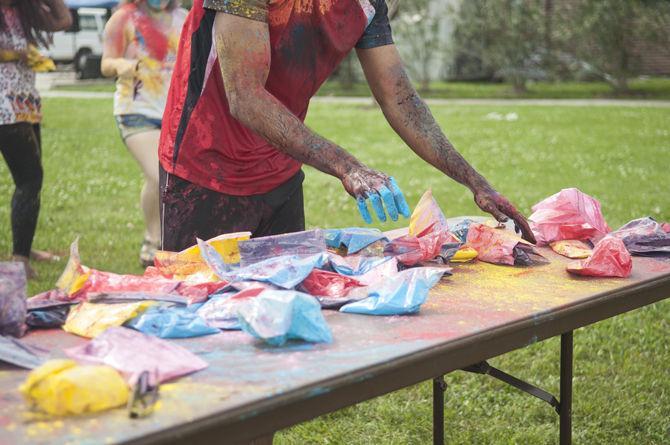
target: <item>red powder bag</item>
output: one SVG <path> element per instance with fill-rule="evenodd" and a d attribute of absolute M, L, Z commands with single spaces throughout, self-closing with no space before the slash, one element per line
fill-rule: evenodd
<path fill-rule="evenodd" d="M 432 260 L 440 254 L 442 245 L 450 242 L 457 241 L 448 230 L 446 218 L 433 197 L 429 189 L 424 194 L 411 215 L 408 235 L 394 239 L 386 246 L 384 254 L 388 256 L 394 256 L 398 261 L 406 266 L 412 266 L 422 262 Z"/>
<path fill-rule="evenodd" d="M 545 245 L 555 241 L 564 240 L 588 240 L 597 241 L 611 231 L 604 219 L 601 210 L 600 204 L 597 200 L 575 188 L 564 189 L 533 206 L 533 212 L 529 218 L 529 223 L 537 241 L 538 245 Z"/>
<path fill-rule="evenodd" d="M 591 256 L 586 260 L 571 262 L 567 267 L 567 271 L 579 275 L 598 277 L 617 277 L 626 278 L 631 274 L 632 268 L 632 259 L 623 242 L 619 239 L 609 236 L 599 241 L 596 245 Z"/>
<path fill-rule="evenodd" d="M 300 285 L 305 292 L 315 296 L 340 297 L 345 296 L 352 288 L 365 286 L 353 278 L 336 273 L 317 269 L 314 269 Z"/>

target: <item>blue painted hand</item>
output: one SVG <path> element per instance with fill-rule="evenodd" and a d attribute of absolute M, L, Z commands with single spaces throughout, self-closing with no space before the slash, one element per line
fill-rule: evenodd
<path fill-rule="evenodd" d="M 393 221 L 397 221 L 400 214 L 407 218 L 410 216 L 410 210 L 402 192 L 393 178 L 389 178 L 387 185 L 383 185 L 376 190 L 368 191 L 365 196 L 357 196 L 357 202 L 359 210 L 362 217 L 367 224 L 372 224 L 372 219 L 366 201 L 368 198 L 378 219 L 383 222 L 387 221 L 386 212 Z"/>

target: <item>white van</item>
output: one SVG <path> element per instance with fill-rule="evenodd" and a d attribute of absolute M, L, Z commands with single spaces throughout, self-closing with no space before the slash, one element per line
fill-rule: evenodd
<path fill-rule="evenodd" d="M 102 53 L 103 31 L 110 14 L 110 10 L 103 8 L 79 8 L 71 10 L 73 18 L 73 25 L 67 30 L 54 33 L 53 42 L 46 54 L 57 62 L 73 63 L 78 79 L 100 77 L 100 61 Z"/>

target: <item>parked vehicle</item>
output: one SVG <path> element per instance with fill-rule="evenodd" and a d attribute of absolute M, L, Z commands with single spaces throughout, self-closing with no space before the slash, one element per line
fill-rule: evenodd
<path fill-rule="evenodd" d="M 84 7 L 71 10 L 73 18 L 73 25 L 67 30 L 55 33 L 53 43 L 46 54 L 57 62 L 72 63 L 78 79 L 96 78 L 100 76 L 100 62 L 102 54 L 102 43 L 104 26 L 110 15 L 110 10 L 105 8 L 93 8 Z"/>

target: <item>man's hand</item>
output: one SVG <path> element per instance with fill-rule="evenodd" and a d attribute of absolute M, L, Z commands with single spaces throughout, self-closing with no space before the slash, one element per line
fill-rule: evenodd
<path fill-rule="evenodd" d="M 479 173 L 459 154 L 446 137 L 432 115 L 428 107 L 420 97 L 409 79 L 399 54 L 394 45 L 387 45 L 381 47 L 358 51 L 359 58 L 371 89 L 389 123 L 408 145 L 424 160 L 455 180 L 469 188 L 473 192 L 476 202 L 481 209 L 491 214 L 500 222 L 506 221 L 508 217 L 514 220 L 518 231 L 522 233 L 524 238 L 531 242 L 535 240 L 526 220 L 505 197 L 497 193 Z"/>
<path fill-rule="evenodd" d="M 349 194 L 357 199 L 358 208 L 366 224 L 372 224 L 372 219 L 367 206 L 366 200 L 370 199 L 373 208 L 379 220 L 383 222 L 387 220 L 384 207 L 393 221 L 397 221 L 399 213 L 406 217 L 410 217 L 410 209 L 401 191 L 397 185 L 394 179 L 380 172 L 362 166 L 352 169 L 345 174 L 342 179 L 342 183 L 344 187 Z"/>
<path fill-rule="evenodd" d="M 476 204 L 484 211 L 490 213 L 498 222 L 506 222 L 510 217 L 514 222 L 516 231 L 521 233 L 524 239 L 534 244 L 537 243 L 526 219 L 505 197 L 494 190 L 490 186 L 476 189 L 473 191 Z"/>

